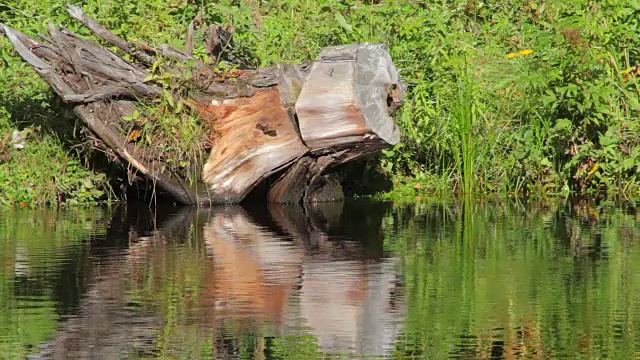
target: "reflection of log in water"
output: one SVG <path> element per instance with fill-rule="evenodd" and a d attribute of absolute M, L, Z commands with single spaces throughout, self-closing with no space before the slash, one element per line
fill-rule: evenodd
<path fill-rule="evenodd" d="M 241 207 L 226 207 L 222 208 L 214 208 L 208 222 L 203 228 L 203 237 L 208 249 L 213 255 L 213 264 L 206 275 L 204 284 L 205 294 L 204 302 L 208 317 L 217 317 L 221 318 L 236 317 L 253 320 L 261 319 L 273 322 L 280 322 L 286 305 L 287 299 L 293 291 L 299 275 L 300 263 L 302 258 L 300 249 L 289 242 L 274 237 L 272 233 L 255 225 Z"/>
<path fill-rule="evenodd" d="M 360 355 L 373 355 L 390 354 L 395 338 L 399 333 L 403 315 L 403 305 L 398 293 L 400 283 L 396 259 L 381 259 L 382 249 L 371 249 L 372 245 L 381 248 L 380 226 L 382 218 L 362 222 L 358 218 L 356 223 L 341 221 L 342 203 L 336 203 L 301 206 L 270 206 L 270 212 L 275 221 L 299 243 L 304 244 L 305 260 L 302 265 L 302 284 L 299 295 L 299 312 L 304 324 L 310 327 L 323 351 L 334 353 L 352 353 Z M 362 214 L 361 209 L 350 209 L 356 214 Z M 364 231 L 358 226 L 371 226 Z"/>
<path fill-rule="evenodd" d="M 340 261 L 332 262 L 321 261 L 304 263 L 303 284 L 300 295 L 301 314 L 311 328 L 323 351 L 334 353 L 354 353 L 360 355 L 372 355 L 391 354 L 395 337 L 399 334 L 402 320 L 400 310 L 394 303 L 393 299 L 396 283 L 393 261 L 376 262 Z"/>
<path fill-rule="evenodd" d="M 245 319 L 266 321 L 279 326 L 279 332 L 297 335 L 305 328 L 310 328 L 323 351 L 334 353 L 375 354 L 389 354 L 402 320 L 402 303 L 397 295 L 399 284 L 395 261 L 372 256 L 358 239 L 336 239 L 328 234 L 329 230 L 338 234 L 347 232 L 340 224 L 342 204 L 324 204 L 320 206 L 269 206 L 269 212 L 278 225 L 288 236 L 276 236 L 273 231 L 257 226 L 240 207 L 215 210 L 204 230 L 204 238 L 214 255 L 215 266 L 207 284 L 209 297 L 215 301 L 218 318 L 241 317 Z"/>
<path fill-rule="evenodd" d="M 167 320 L 147 306 L 133 306 L 128 290 L 147 287 L 145 272 L 154 271 L 154 281 L 172 282 L 176 276 L 166 265 L 166 257 L 176 250 L 165 238 L 183 237 L 194 222 L 206 222 L 203 227 L 196 226 L 201 247 L 170 256 L 189 257 L 179 262 L 197 261 L 202 273 L 197 299 L 188 300 L 196 309 L 190 308 L 189 325 L 201 329 L 192 333 L 201 336 L 215 336 L 215 345 L 221 337 L 238 335 L 250 325 L 261 338 L 286 334 L 295 336 L 308 331 L 316 338 L 323 351 L 362 354 L 377 354 L 388 353 L 402 319 L 402 302 L 396 293 L 399 288 L 394 259 L 381 260 L 381 251 L 367 249 L 360 240 L 343 235 L 351 232 L 341 216 L 341 204 L 335 204 L 322 209 L 315 207 L 270 207 L 271 221 L 256 222 L 244 209 L 237 207 L 220 207 L 197 213 L 187 210 L 167 222 L 149 238 L 130 232 L 129 236 L 120 225 L 113 228 L 109 237 L 121 239 L 133 236 L 125 248 L 113 251 L 93 263 L 87 292 L 82 299 L 76 315 L 63 323 L 57 335 L 48 345 L 45 358 L 121 358 L 136 353 L 153 355 L 156 350 L 156 338 Z M 370 232 L 364 236 L 376 234 L 380 224 L 380 217 L 366 221 Z M 187 344 L 172 344 L 177 352 Z M 375 238 L 372 243 L 380 247 L 382 242 Z M 213 352 L 220 354 L 225 349 L 219 348 Z M 152 293 L 154 298 L 163 294 Z"/>

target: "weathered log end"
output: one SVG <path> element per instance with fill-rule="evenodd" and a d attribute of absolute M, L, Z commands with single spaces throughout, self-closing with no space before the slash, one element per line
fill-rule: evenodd
<path fill-rule="evenodd" d="M 338 46 L 323 49 L 311 68 L 310 73 L 296 104 L 301 136 L 311 150 L 337 149 L 377 143 L 381 146 L 396 145 L 400 139 L 399 131 L 391 117 L 404 98 L 404 90 L 398 74 L 385 45 L 364 43 L 353 45 Z"/>
<path fill-rule="evenodd" d="M 270 189 L 268 199 L 272 202 L 317 202 L 342 198 L 341 192 L 336 185 L 337 180 L 322 176 L 333 167 L 366 156 L 388 146 L 397 144 L 400 139 L 399 129 L 391 118 L 404 100 L 404 88 L 385 45 L 364 43 L 324 48 L 312 66 L 295 105 L 301 139 L 310 151 L 287 171 Z"/>
<path fill-rule="evenodd" d="M 253 71 L 241 71 L 236 83 L 247 85 L 248 91 L 244 91 L 241 96 L 232 93 L 227 99 L 220 99 L 210 91 L 207 97 L 189 105 L 196 109 L 200 118 L 205 119 L 212 134 L 212 148 L 208 159 L 203 168 L 202 178 L 208 188 L 208 195 L 213 203 L 239 203 L 258 184 L 273 174 L 286 168 L 309 151 L 300 138 L 295 116 L 295 104 L 306 75 L 306 67 L 297 65 L 280 65 L 272 68 Z M 223 84 L 215 84 L 216 94 Z"/>

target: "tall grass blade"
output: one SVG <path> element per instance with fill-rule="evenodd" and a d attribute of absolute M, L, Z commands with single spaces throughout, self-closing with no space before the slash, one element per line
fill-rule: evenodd
<path fill-rule="evenodd" d="M 456 126 L 459 143 L 458 175 L 461 180 L 461 185 L 460 190 L 466 196 L 472 194 L 475 188 L 476 152 L 476 140 L 473 135 L 473 126 L 475 122 L 475 114 L 474 83 L 473 76 L 465 62 L 464 68 L 457 74 L 457 90 L 455 96 L 453 111 L 453 119 Z"/>

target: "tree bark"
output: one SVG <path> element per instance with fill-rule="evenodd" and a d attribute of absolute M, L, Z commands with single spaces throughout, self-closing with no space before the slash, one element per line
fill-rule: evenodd
<path fill-rule="evenodd" d="M 80 37 L 64 28 L 48 25 L 49 35 L 37 41 L 1 23 L 0 29 L 10 41 L 19 55 L 32 66 L 95 135 L 127 165 L 130 179 L 143 178 L 152 186 L 171 195 L 176 202 L 184 204 L 236 203 L 240 201 L 258 184 L 274 174 L 280 174 L 268 193 L 267 200 L 275 202 L 292 202 L 340 199 L 340 192 L 323 190 L 327 185 L 337 190 L 335 179 L 326 177 L 326 171 L 335 166 L 369 154 L 399 141 L 399 132 L 391 117 L 403 99 L 404 91 L 396 70 L 384 45 L 366 43 L 325 48 L 314 63 L 298 65 L 285 64 L 263 69 L 218 72 L 187 53 L 166 45 L 154 47 L 143 44 L 132 44 L 112 33 L 90 18 L 77 6 L 68 6 L 69 14 L 96 34 L 99 38 L 112 44 L 133 58 L 134 62 L 127 61 L 95 42 Z M 168 165 L 173 160 L 156 144 L 145 144 L 137 140 L 136 125 L 127 120 L 141 107 L 153 107 L 160 98 L 184 105 L 197 116 L 208 139 L 208 146 L 202 146 L 200 161 L 189 165 L 197 171 L 197 179 L 189 178 Z M 161 61 L 173 63 L 170 77 L 176 77 L 188 72 L 193 74 L 183 89 L 172 88 L 155 77 L 154 72 Z M 209 39 L 219 53 L 225 49 L 218 39 Z M 211 36 L 220 37 L 219 31 L 210 31 Z"/>

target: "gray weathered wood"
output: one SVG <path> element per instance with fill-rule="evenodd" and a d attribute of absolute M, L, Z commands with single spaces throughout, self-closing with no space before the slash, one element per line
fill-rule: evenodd
<path fill-rule="evenodd" d="M 390 116 L 403 100 L 403 89 L 398 74 L 384 45 L 364 43 L 362 44 L 331 47 L 323 49 L 311 68 L 309 76 L 302 89 L 296 105 L 301 135 L 305 143 L 313 150 L 348 147 L 366 143 L 384 143 L 384 145 L 394 145 L 400 141 L 399 130 Z"/>
<path fill-rule="evenodd" d="M 400 138 L 399 131 L 391 117 L 404 100 L 404 89 L 397 72 L 384 45 L 364 43 L 325 48 L 311 66 L 298 96 L 295 106 L 301 138 L 311 151 L 293 166 L 271 187 L 268 197 L 271 202 L 309 202 L 320 201 L 327 193 L 322 191 L 322 187 L 332 185 L 322 175 L 335 166 L 366 156 L 379 150 L 384 147 L 398 143 Z"/>
<path fill-rule="evenodd" d="M 140 70 L 125 62 L 106 49 L 97 47 L 64 30 L 50 27 L 50 39 L 55 42 L 51 44 L 40 43 L 8 27 L 3 25 L 4 32 L 18 52 L 51 86 L 64 101 L 72 103 L 86 103 L 75 106 L 74 110 L 90 130 L 122 159 L 131 166 L 134 172 L 149 179 L 160 188 L 168 192 L 180 203 L 188 204 L 197 203 L 197 195 L 177 179 L 171 179 L 161 174 L 161 170 L 148 159 L 140 155 L 140 150 L 127 143 L 126 138 L 111 125 L 123 116 L 130 115 L 133 107 L 123 107 L 121 103 L 115 102 L 104 103 L 102 99 L 109 100 L 117 92 L 121 96 L 147 96 L 161 93 L 160 89 L 152 85 L 145 84 L 143 80 L 147 73 Z M 63 68 L 67 66 L 72 67 L 81 78 L 75 81 L 68 79 L 50 64 L 54 63 Z M 108 84 L 97 88 L 92 88 L 89 82 L 82 81 L 82 74 L 90 74 L 92 80 Z M 109 64 L 101 66 L 100 61 Z"/>

